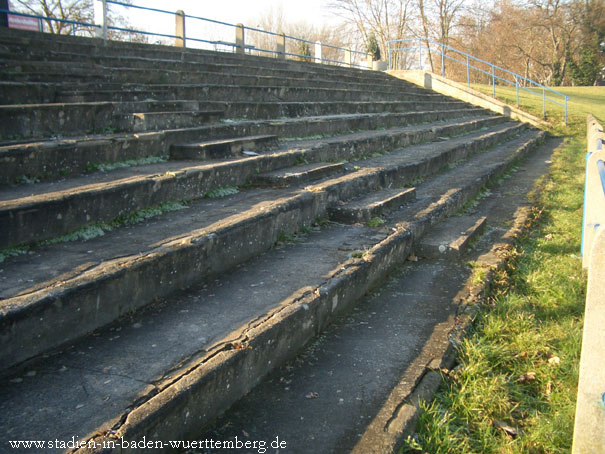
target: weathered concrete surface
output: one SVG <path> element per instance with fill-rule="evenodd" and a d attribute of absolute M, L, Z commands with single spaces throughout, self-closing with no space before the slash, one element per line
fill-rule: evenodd
<path fill-rule="evenodd" d="M 363 258 L 349 259 L 327 273 L 310 258 L 306 261 L 293 254 L 294 263 L 308 265 L 320 274 L 324 283 L 315 290 L 300 279 L 285 279 L 283 283 L 296 283 L 300 291 L 284 288 L 284 294 L 292 296 L 266 317 L 244 316 L 231 334 L 214 335 L 214 349 L 202 348 L 192 339 L 201 333 L 190 312 L 181 313 L 177 303 L 170 301 L 170 315 L 155 313 L 158 308 L 150 308 L 156 322 L 176 319 L 178 324 L 171 330 L 160 329 L 158 325 L 137 320 L 127 321 L 123 328 L 95 336 L 63 354 L 74 360 L 82 356 L 83 367 L 51 355 L 48 365 L 67 364 L 65 369 L 28 364 L 17 376 L 8 377 L 3 412 L 15 418 L 27 418 L 28 424 L 12 423 L 4 433 L 17 438 L 18 431 L 39 428 L 31 422 L 32 413 L 46 422 L 45 415 L 62 412 L 67 407 L 96 415 L 91 421 L 81 418 L 89 427 L 103 415 L 107 423 L 94 426 L 105 429 L 115 424 L 114 431 L 107 434 L 112 438 L 123 436 L 127 439 L 180 439 L 194 436 L 199 427 L 244 394 L 279 362 L 286 359 L 328 325 L 330 319 L 358 299 L 373 283 L 377 283 L 390 268 L 407 257 L 414 236 L 419 235 L 438 219 L 456 210 L 475 194 L 488 179 L 497 175 L 530 150 L 532 144 L 522 137 L 515 142 L 522 148 L 514 152 L 503 145 L 468 162 L 462 177 L 451 171 L 428 181 L 417 202 L 401 213 L 402 218 L 412 222 L 377 231 L 361 227 L 342 226 L 329 232 L 349 232 L 333 247 L 316 240 L 306 246 L 323 255 L 325 250 L 333 251 L 335 259 L 359 250 L 367 251 Z M 271 302 L 266 290 L 252 284 L 273 282 L 279 273 L 274 272 L 272 265 L 300 276 L 297 266 L 290 268 L 272 256 L 265 262 L 245 265 L 244 273 L 233 276 L 244 285 L 236 302 L 250 299 L 249 291 L 259 291 L 259 303 Z M 57 375 L 68 373 L 81 382 L 90 370 L 87 350 L 95 354 L 94 380 L 85 380 L 98 392 L 73 393 L 73 398 L 57 392 L 43 392 L 37 387 L 40 380 L 52 386 L 64 384 Z M 155 341 L 138 331 L 149 324 L 154 337 L 160 332 L 194 350 L 191 355 L 174 359 L 170 345 Z M 113 378 L 119 379 L 120 387 L 137 384 L 124 400 L 102 388 Z M 227 316 L 241 317 L 212 300 L 216 287 L 209 286 L 203 299 Z M 65 421 L 58 420 L 52 427 L 42 422 L 41 433 L 47 434 L 61 425 L 63 433 L 73 434 L 76 429 Z M 201 312 L 202 322 L 213 326 L 215 320 L 196 297 L 186 297 Z M 165 366 L 156 363 L 161 360 L 173 361 L 174 367 L 150 381 L 138 374 L 165 371 Z M 120 361 L 112 354 L 96 356 L 97 350 L 104 351 L 99 342 L 109 345 L 116 342 Z M 19 398 L 29 399 L 42 394 L 56 398 L 57 404 L 34 398 L 34 407 Z M 129 346 L 134 337 L 141 339 L 141 352 Z M 35 386 L 28 392 L 14 392 L 15 386 Z M 140 358 L 144 366 L 132 365 L 133 358 Z M 94 406 L 90 408 L 80 400 L 85 396 Z M 255 281 L 248 287 L 247 272 Z M 46 411 L 34 410 L 40 404 L 45 405 Z M 453 186 L 461 188 L 453 192 L 448 189 Z M 266 281 L 257 272 L 265 273 Z M 233 284 L 224 287 L 233 290 Z"/>
<path fill-rule="evenodd" d="M 329 208 L 329 212 L 330 218 L 337 222 L 353 223 L 358 222 L 366 222 L 375 217 L 379 217 L 387 214 L 400 208 L 409 201 L 415 200 L 416 196 L 416 192 L 415 188 L 406 188 L 402 189 L 383 189 L 350 201 L 338 203 Z"/>
<path fill-rule="evenodd" d="M 241 156 L 242 152 L 247 151 L 257 151 L 255 152 L 274 150 L 279 148 L 278 136 L 273 135 L 261 135 L 257 136 L 252 136 L 200 142 L 196 143 L 173 145 L 170 149 L 170 159 L 178 159 L 191 160 L 222 159 L 236 156 Z"/>
<path fill-rule="evenodd" d="M 420 86 L 434 91 L 492 111 L 505 116 L 518 120 L 529 123 L 537 127 L 545 127 L 546 123 L 542 120 L 522 110 L 479 92 L 461 84 L 440 76 L 440 75 L 420 70 L 411 70 L 403 71 L 397 70 L 387 72 L 390 74 L 416 84 Z"/>
<path fill-rule="evenodd" d="M 384 156 L 364 161 L 362 169 L 348 175 L 317 184 L 285 198 L 259 205 L 208 226 L 196 229 L 182 236 L 165 239 L 151 248 L 131 255 L 122 254 L 105 262 L 87 264 L 59 282 L 51 280 L 0 302 L 0 324 L 3 328 L 0 338 L 2 365 L 6 367 L 74 339 L 110 322 L 132 310 L 139 308 L 159 297 L 166 296 L 178 289 L 186 288 L 201 278 L 218 274 L 267 249 L 282 235 L 294 232 L 326 213 L 330 204 L 385 186 L 404 183 L 406 179 L 435 173 L 446 163 L 471 156 L 475 153 L 498 142 L 502 138 L 496 133 L 488 133 L 471 142 L 464 136 L 439 147 L 424 145 L 392 154 L 386 168 L 374 167 L 384 162 Z M 530 132 L 511 143 L 532 143 L 540 135 Z M 487 169 L 508 164 L 498 157 L 483 166 Z M 143 286 L 137 283 L 147 281 L 151 275 L 153 279 Z M 40 324 L 39 317 L 45 318 L 46 323 Z M 64 329 L 57 331 L 55 327 L 61 325 Z M 507 157 L 508 150 L 500 150 Z M 513 126 L 509 131 L 518 132 Z"/>
<path fill-rule="evenodd" d="M 0 232 L 0 248 L 57 237 L 95 222 L 112 220 L 121 215 L 169 201 L 188 200 L 201 197 L 208 191 L 222 186 L 243 185 L 257 174 L 295 165 L 301 160 L 311 162 L 350 159 L 368 152 L 374 147 L 391 150 L 396 147 L 428 140 L 440 134 L 473 130 L 480 126 L 498 122 L 497 118 L 484 118 L 456 123 L 407 127 L 349 135 L 344 141 L 342 137 L 310 142 L 314 147 L 310 149 L 281 150 L 281 152 L 183 168 L 178 162 L 175 169 L 170 162 L 164 166 L 165 172 L 158 174 L 141 172 L 139 168 L 132 168 L 131 178 L 111 179 L 105 183 L 91 183 L 91 178 L 73 179 L 66 182 L 37 186 L 35 195 L 30 195 L 31 188 L 27 186 L 8 188 L 0 193 L 0 221 L 4 227 Z M 292 145 L 305 146 L 304 142 Z"/>
<path fill-rule="evenodd" d="M 605 228 L 601 227 L 595 236 L 592 247 L 588 269 L 588 279 L 580 366 L 572 454 L 595 454 L 605 452 L 605 369 L 603 365 L 603 352 L 605 352 L 605 338 L 602 333 L 605 325 L 605 262 Z"/>
<path fill-rule="evenodd" d="M 19 141 L 6 143 L 0 147 L 0 160 L 3 170 L 0 174 L 0 184 L 12 184 L 21 177 L 26 176 L 31 179 L 50 180 L 75 174 L 87 172 L 89 167 L 101 163 L 110 163 L 152 156 L 168 155 L 169 147 L 174 144 L 221 139 L 240 136 L 270 134 L 277 135 L 282 139 L 314 136 L 319 135 L 334 135 L 353 130 L 374 130 L 383 128 L 460 119 L 475 116 L 485 116 L 485 111 L 475 108 L 414 112 L 403 112 L 372 114 L 342 114 L 300 118 L 281 118 L 277 120 L 253 121 L 230 121 L 221 124 L 190 128 L 133 134 L 122 134 L 98 135 L 68 139 L 45 140 L 23 143 Z"/>
<path fill-rule="evenodd" d="M 440 368 L 451 369 L 454 363 L 454 348 L 474 313 L 473 303 L 482 296 L 484 285 L 473 285 L 469 268 L 461 261 L 447 259 L 409 262 L 366 296 L 353 311 L 345 315 L 298 356 L 270 374 L 261 384 L 216 421 L 210 430 L 198 433 L 194 440 L 261 440 L 271 443 L 277 437 L 286 442 L 287 452 L 298 453 L 316 452 L 329 453 L 394 453 L 405 436 L 413 434 L 420 398 L 429 400 L 441 382 Z M 474 216 L 488 216 L 488 233 L 463 257 L 489 269 L 503 264 L 506 250 L 527 224 L 531 202 L 527 197 L 537 179 L 546 172 L 550 154 L 561 141 L 549 141 L 538 149 L 505 183 L 493 188 L 491 196 L 484 199 L 473 211 Z M 215 453 L 219 450 L 198 450 L 193 452 Z"/>
<path fill-rule="evenodd" d="M 418 256 L 430 258 L 451 258 L 459 256 L 466 247 L 467 244 L 483 232 L 486 222 L 486 217 L 454 216 L 439 225 L 423 238 L 415 252 Z"/>

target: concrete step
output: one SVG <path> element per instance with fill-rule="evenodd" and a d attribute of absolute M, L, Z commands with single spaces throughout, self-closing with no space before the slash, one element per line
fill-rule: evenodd
<path fill-rule="evenodd" d="M 327 213 L 328 206 L 338 200 L 346 200 L 385 186 L 403 185 L 411 175 L 429 175 L 443 168 L 444 163 L 465 158 L 522 132 L 524 128 L 510 127 L 506 130 L 485 134 L 475 133 L 452 141 L 445 146 L 426 145 L 404 149 L 391 154 L 389 165 L 377 167 L 380 158 L 368 159 L 360 170 L 284 194 L 271 196 L 268 201 L 263 194 L 263 203 L 253 197 L 251 205 L 237 206 L 236 215 L 224 219 L 209 216 L 207 208 L 198 207 L 204 214 L 203 221 L 198 220 L 194 230 L 186 230 L 175 236 L 175 223 L 170 224 L 171 238 L 165 238 L 165 229 L 144 249 L 137 243 L 132 243 L 132 251 L 122 242 L 118 242 L 117 256 L 95 261 L 88 253 L 84 254 L 83 268 L 77 267 L 77 259 L 52 258 L 52 264 L 31 266 L 27 260 L 23 264 L 28 270 L 13 265 L 2 274 L 3 285 L 8 284 L 1 292 L 2 326 L 6 336 L 1 338 L 0 363 L 5 367 L 71 340 L 108 323 L 130 311 L 148 304 L 156 298 L 168 295 L 179 289 L 188 287 L 201 278 L 212 276 L 240 263 L 270 247 L 280 235 L 295 232 Z M 70 266 L 58 277 L 57 263 L 66 263 Z M 149 234 L 135 233 L 132 238 L 153 239 Z M 108 245 L 98 248 L 90 244 L 90 250 L 113 250 Z M 98 196 L 91 199 L 92 204 L 104 206 Z M 31 276 L 32 282 L 25 282 L 18 276 Z M 66 327 L 58 336 L 56 324 Z M 154 281 L 140 286 L 141 279 Z M 40 325 L 39 317 L 48 322 Z"/>
<path fill-rule="evenodd" d="M 416 188 L 411 188 L 393 188 L 383 189 L 357 199 L 347 202 L 339 201 L 329 209 L 329 215 L 330 219 L 336 222 L 353 223 L 367 222 L 374 218 L 381 217 L 387 215 L 392 211 L 400 208 L 405 204 L 416 199 Z"/>
<path fill-rule="evenodd" d="M 260 135 L 258 136 L 253 136 L 193 143 L 185 144 L 176 144 L 170 147 L 170 158 L 174 160 L 197 160 L 220 159 L 241 155 L 245 152 L 255 152 L 275 150 L 279 147 L 278 137 L 274 135 Z M 258 155 L 258 153 L 248 154 L 251 156 Z"/>
<path fill-rule="evenodd" d="M 224 117 L 224 111 L 220 110 L 213 110 L 203 111 L 197 110 L 195 111 L 146 112 L 127 114 L 122 116 L 117 119 L 118 129 L 124 131 L 139 132 L 143 132 L 159 130 L 185 128 L 199 126 L 210 123 L 215 123 Z"/>
<path fill-rule="evenodd" d="M 257 175 L 253 178 L 254 184 L 259 186 L 278 187 L 286 187 L 294 185 L 298 185 L 331 176 L 345 171 L 345 167 L 343 163 L 327 164 L 329 163 L 315 163 L 313 164 L 302 164 L 298 166 Z"/>
<path fill-rule="evenodd" d="M 484 110 L 476 108 L 466 108 L 453 110 L 408 112 L 387 114 L 367 114 L 329 115 L 318 117 L 284 118 L 263 121 L 247 120 L 226 120 L 222 124 L 138 134 L 110 134 L 68 138 L 58 138 L 43 140 L 19 140 L 6 142 L 0 145 L 0 161 L 4 171 L 0 175 L 0 184 L 14 184 L 25 177 L 30 180 L 55 180 L 73 174 L 84 173 L 100 164 L 108 164 L 150 157 L 167 156 L 171 145 L 180 143 L 227 138 L 245 135 L 258 135 L 271 134 L 286 138 L 332 135 L 347 131 L 387 128 L 397 125 L 407 125 L 440 121 L 452 121 L 466 117 L 479 117 L 487 115 Z M 79 127 L 86 127 L 86 123 L 78 123 Z"/>
<path fill-rule="evenodd" d="M 459 258 L 469 244 L 479 236 L 485 229 L 487 217 L 483 216 L 479 217 L 473 216 L 454 216 L 441 223 L 438 227 L 434 229 L 422 239 L 415 251 L 417 256 L 431 258 Z"/>
<path fill-rule="evenodd" d="M 292 86 L 253 86 L 208 84 L 204 85 L 199 84 L 166 85 L 148 85 L 139 89 L 103 90 L 58 90 L 54 87 L 28 84 L 0 83 L 0 102 L 7 104 L 18 103 L 21 98 L 23 91 L 27 91 L 27 99 L 37 99 L 41 102 L 58 102 L 65 103 L 99 101 L 125 102 L 152 99 L 164 100 L 183 99 L 196 99 L 214 101 L 223 101 L 230 98 L 236 101 L 321 101 L 327 100 L 338 101 L 369 101 L 373 100 L 386 101 L 425 100 L 442 99 L 442 95 L 427 93 L 389 90 L 377 88 L 373 89 L 323 88 Z M 20 93 L 13 90 L 20 90 Z"/>
<path fill-rule="evenodd" d="M 8 188 L 0 192 L 0 220 L 4 226 L 0 234 L 0 248 L 58 237 L 95 222 L 109 221 L 147 207 L 171 201 L 193 200 L 212 190 L 220 187 L 247 184 L 255 175 L 289 167 L 301 162 L 341 161 L 363 156 L 377 150 L 392 150 L 412 143 L 416 143 L 499 123 L 500 119 L 492 117 L 485 119 L 439 125 L 432 124 L 415 127 L 395 128 L 384 131 L 371 131 L 334 137 L 330 139 L 297 142 L 278 152 L 208 164 L 174 162 L 154 165 L 145 172 L 139 168 L 123 169 L 114 173 L 70 179 L 62 182 L 34 185 L 36 194 L 32 195 L 32 188 L 28 186 Z M 502 135 L 502 141 L 511 133 L 516 133 L 520 127 L 504 124 L 494 128 L 493 138 Z M 478 141 L 484 133 L 480 132 L 471 136 L 471 141 Z M 451 141 L 454 146 L 460 141 Z"/>
<path fill-rule="evenodd" d="M 422 112 L 444 110 L 458 110 L 468 108 L 463 102 L 456 101 L 344 102 L 227 102 L 221 101 L 207 102 L 191 100 L 167 101 L 64 103 L 10 105 L 0 106 L 0 140 L 39 138 L 56 136 L 69 137 L 106 131 L 123 132 L 132 132 L 132 122 L 115 120 L 139 112 L 206 111 L 222 111 L 225 118 L 236 119 L 268 119 L 345 114 L 381 113 L 394 112 Z"/>
<path fill-rule="evenodd" d="M 229 273 L 207 280 L 197 280 L 199 287 L 178 297 L 167 299 L 145 312 L 133 313 L 121 322 L 80 341 L 69 348 L 6 372 L 0 391 L 0 407 L 6 418 L 1 444 L 11 439 L 77 439 L 102 443 L 120 440 L 183 440 L 196 437 L 202 428 L 249 391 L 269 372 L 282 364 L 325 329 L 334 319 L 347 310 L 391 269 L 402 264 L 423 233 L 474 197 L 486 182 L 495 178 L 530 151 L 542 134 L 532 131 L 475 156 L 466 163 L 418 184 L 418 199 L 392 215 L 384 229 L 376 230 L 360 225 L 329 225 L 308 233 L 297 242 L 273 249 Z M 345 413 L 359 407 L 355 392 L 343 397 L 349 407 L 343 408 Z M 374 366 L 371 382 L 381 382 L 387 371 L 377 375 Z M 315 400 L 309 399 L 295 405 L 299 411 Z M 341 436 L 341 425 L 333 431 L 336 438 Z M 244 429 L 253 431 L 260 426 L 255 423 Z M 357 383 L 351 376 L 342 385 Z M 321 418 L 311 419 L 307 423 L 321 422 Z M 353 251 L 366 251 L 360 258 Z M 397 330 L 382 329 L 386 335 Z M 318 390 L 309 388 L 304 395 Z M 123 302 L 131 298 L 124 293 Z M 384 358 L 379 354 L 367 358 Z"/>

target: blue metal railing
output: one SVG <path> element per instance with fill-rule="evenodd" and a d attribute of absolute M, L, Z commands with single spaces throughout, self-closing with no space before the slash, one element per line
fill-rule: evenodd
<path fill-rule="evenodd" d="M 567 125 L 568 103 L 569 97 L 559 92 L 518 74 L 483 60 L 439 42 L 423 38 L 414 38 L 388 41 L 388 55 L 389 69 L 394 69 L 393 53 L 406 53 L 405 55 L 418 53 L 418 61 L 419 69 L 423 69 L 423 47 L 426 47 L 427 53 L 434 53 L 441 56 L 441 75 L 445 77 L 446 59 L 466 66 L 467 85 L 471 87 L 471 69 L 486 75 L 491 79 L 492 95 L 496 99 L 496 87 L 497 81 L 509 84 L 516 87 L 516 103 L 519 107 L 519 91 L 521 90 L 542 98 L 542 110 L 543 118 L 546 118 L 546 105 L 547 101 L 562 107 L 564 111 L 564 120 Z M 414 43 L 412 47 L 391 47 L 399 43 Z M 471 61 L 489 67 L 491 71 L 487 71 L 472 64 Z M 513 80 L 497 75 L 496 71 L 513 78 Z M 537 88 L 540 92 L 536 92 L 532 88 Z M 453 53 L 457 58 L 451 55 Z"/>
<path fill-rule="evenodd" d="M 202 21 L 213 24 L 228 27 L 234 30 L 240 27 L 250 32 L 262 34 L 278 39 L 282 39 L 286 42 L 302 42 L 310 45 L 309 51 L 319 44 L 319 55 L 307 55 L 285 50 L 266 49 L 252 45 L 245 45 L 241 46 L 237 43 L 224 40 L 208 39 L 191 36 L 178 36 L 174 34 L 153 32 L 139 29 L 119 27 L 107 24 L 106 7 L 110 5 L 176 16 L 181 14 L 176 12 L 121 2 L 116 0 L 103 0 L 103 13 L 102 24 L 96 23 L 89 23 L 0 9 L 0 12 L 38 19 L 44 21 L 52 21 L 71 24 L 83 27 L 90 27 L 94 30 L 98 30 L 107 40 L 106 31 L 109 30 L 137 35 L 154 36 L 178 40 L 182 40 L 185 46 L 187 41 L 208 44 L 216 46 L 227 46 L 233 51 L 240 47 L 246 52 L 255 52 L 293 58 L 308 59 L 339 65 L 345 65 L 355 67 L 366 68 L 361 64 L 367 53 L 328 44 L 318 43 L 300 38 L 252 27 L 248 27 L 198 16 L 183 14 L 184 20 Z M 321 48 L 332 49 L 343 53 L 343 60 L 331 58 L 322 58 L 321 53 Z"/>

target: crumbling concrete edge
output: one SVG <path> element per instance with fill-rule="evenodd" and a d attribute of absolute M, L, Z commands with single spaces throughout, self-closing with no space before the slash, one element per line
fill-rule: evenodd
<path fill-rule="evenodd" d="M 426 364 L 412 364 L 409 373 L 405 374 L 392 392 L 390 397 L 383 406 L 383 410 L 390 412 L 387 416 L 377 417 L 377 422 L 383 425 L 382 439 L 372 438 L 371 444 L 363 444 L 363 437 L 352 453 L 368 452 L 369 446 L 374 453 L 397 453 L 407 438 L 413 436 L 421 410 L 421 403 L 432 400 L 443 381 L 443 376 L 456 366 L 458 348 L 466 336 L 480 310 L 480 304 L 488 298 L 494 277 L 498 271 L 503 269 L 511 257 L 511 251 L 520 236 L 527 232 L 540 216 L 540 212 L 536 212 L 533 204 L 517 210 L 511 226 L 489 250 L 474 262 L 486 274 L 480 282 L 475 282 L 473 275 L 469 276 L 462 290 L 454 298 L 459 301 L 460 309 L 450 332 L 447 346 L 442 349 L 441 356 L 434 357 Z M 435 347 L 439 341 L 435 334 L 430 341 Z M 427 360 L 419 356 L 419 360 Z"/>
<path fill-rule="evenodd" d="M 104 428 L 84 438 L 97 448 L 82 447 L 74 452 L 80 453 L 140 452 L 135 446 L 125 448 L 119 444 L 123 440 L 174 440 L 194 438 L 204 426 L 246 394 L 255 386 L 275 367 L 288 360 L 326 328 L 333 319 L 355 305 L 361 296 L 396 266 L 405 262 L 413 246 L 430 226 L 454 212 L 475 196 L 488 181 L 497 177 L 533 150 L 540 140 L 540 136 L 518 148 L 516 155 L 504 161 L 482 177 L 473 181 L 433 206 L 432 210 L 408 223 L 399 224 L 385 239 L 376 244 L 361 258 L 352 258 L 335 269 L 325 283 L 314 289 L 303 289 L 266 316 L 252 322 L 247 327 L 229 335 L 224 341 L 216 344 L 214 350 L 200 354 L 170 379 L 156 384 L 157 392 L 125 413 L 111 429 Z M 413 391 L 418 392 L 436 379 L 423 377 Z M 472 318 L 461 317 L 463 326 L 467 326 Z M 454 355 L 451 344 L 443 354 Z"/>

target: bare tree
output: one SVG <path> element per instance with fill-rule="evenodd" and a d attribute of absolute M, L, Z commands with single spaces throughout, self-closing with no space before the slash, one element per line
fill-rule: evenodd
<path fill-rule="evenodd" d="M 362 42 L 367 43 L 371 32 L 375 34 L 383 56 L 387 56 L 387 42 L 390 40 L 403 39 L 409 29 L 413 7 L 412 0 L 332 0 L 330 6 L 345 22 L 352 29 L 356 32 Z"/>
<path fill-rule="evenodd" d="M 73 34 L 83 29 L 85 27 L 67 21 L 86 23 L 93 23 L 93 4 L 92 0 L 13 0 L 15 10 L 20 10 L 27 13 L 45 17 L 44 21 L 49 32 L 55 34 Z"/>

